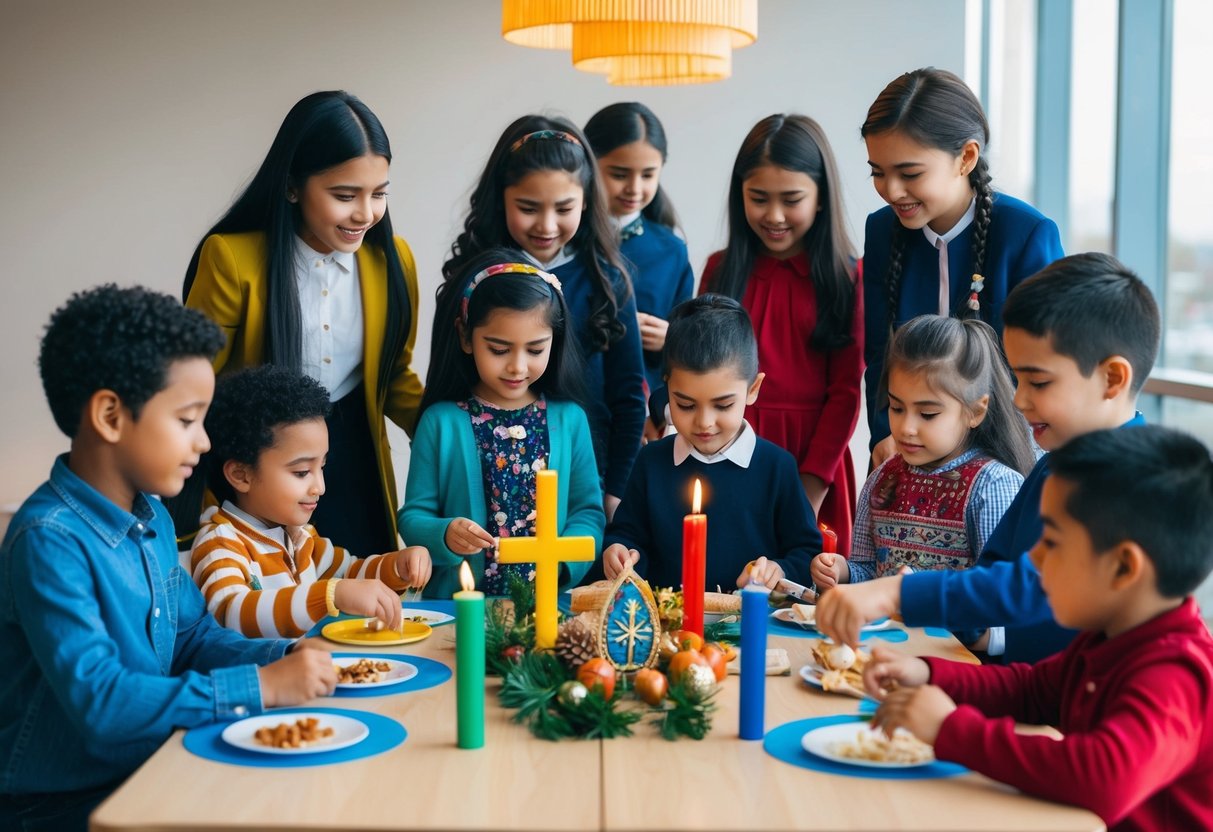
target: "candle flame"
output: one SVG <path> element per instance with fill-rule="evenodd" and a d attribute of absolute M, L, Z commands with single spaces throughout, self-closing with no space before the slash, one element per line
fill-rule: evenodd
<path fill-rule="evenodd" d="M 830 527 L 824 523 L 819 523 L 819 528 L 823 533 L 830 531 Z"/>
<path fill-rule="evenodd" d="M 459 575 L 461 586 L 464 591 L 472 591 L 475 587 L 474 580 L 471 569 L 466 559 L 461 566 Z"/>
<path fill-rule="evenodd" d="M 694 485 L 692 511 L 693 513 L 697 514 L 701 513 L 702 493 L 702 488 L 700 479 L 696 478 Z"/>

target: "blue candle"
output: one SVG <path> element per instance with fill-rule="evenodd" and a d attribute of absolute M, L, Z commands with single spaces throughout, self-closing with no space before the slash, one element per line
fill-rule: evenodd
<path fill-rule="evenodd" d="M 769 589 L 751 584 L 742 590 L 741 646 L 739 735 L 742 740 L 758 740 L 764 738 L 765 728 L 766 641 Z"/>

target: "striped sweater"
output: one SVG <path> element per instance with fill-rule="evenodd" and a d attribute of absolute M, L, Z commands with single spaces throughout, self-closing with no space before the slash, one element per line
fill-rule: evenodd
<path fill-rule="evenodd" d="M 379 578 L 398 593 L 406 588 L 404 581 L 397 577 L 392 554 L 357 559 L 317 534 L 312 526 L 305 527 L 306 539 L 291 555 L 286 546 L 286 531 L 282 527 L 266 528 L 227 501 L 221 506 L 206 509 L 191 554 L 191 575 L 203 594 L 208 609 L 221 624 L 251 637 L 299 637 L 330 612 L 326 599 L 329 582 L 341 578 Z"/>

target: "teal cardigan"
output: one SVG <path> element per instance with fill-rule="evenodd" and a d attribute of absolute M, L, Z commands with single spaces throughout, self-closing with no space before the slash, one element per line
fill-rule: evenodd
<path fill-rule="evenodd" d="M 485 527 L 488 523 L 483 476 L 469 415 L 454 402 L 441 402 L 425 409 L 412 442 L 405 502 L 397 514 L 400 533 L 407 544 L 427 546 L 433 562 L 433 575 L 423 594 L 427 597 L 448 598 L 459 589 L 458 568 L 467 559 L 480 587 L 483 581 L 484 554 L 467 557 L 455 554 L 445 545 L 445 532 L 452 519 L 466 517 Z M 548 467 L 559 472 L 557 529 L 560 536 L 594 536 L 596 552 L 600 552 L 605 520 L 598 474 L 587 418 L 578 404 L 550 399 L 547 404 L 549 451 Z M 569 578 L 561 583 L 576 584 L 590 568 L 590 562 L 563 564 Z"/>

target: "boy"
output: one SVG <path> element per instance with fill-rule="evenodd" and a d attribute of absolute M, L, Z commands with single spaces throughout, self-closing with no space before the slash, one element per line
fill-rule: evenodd
<path fill-rule="evenodd" d="M 1213 640 L 1191 595 L 1213 568 L 1213 461 L 1200 442 L 1182 433 L 1152 426 L 1131 430 L 1102 430 L 1073 439 L 1053 454 L 1040 505 L 1044 532 L 1030 553 L 1058 622 L 1083 631 L 1065 651 L 1033 666 L 983 667 L 941 660 L 908 658 L 878 647 L 864 679 L 870 693 L 886 696 L 873 721 L 890 732 L 901 726 L 933 745 L 939 758 L 957 762 L 1040 797 L 1080 805 L 1098 814 L 1112 830 L 1213 829 Z M 1016 734 L 1015 721 L 1057 726 L 1063 739 Z"/>
<path fill-rule="evenodd" d="M 376 617 L 392 628 L 400 627 L 401 607 L 397 592 L 427 584 L 432 569 L 427 549 L 415 546 L 392 554 L 357 559 L 317 534 L 309 522 L 325 489 L 322 469 L 328 452 L 328 434 L 325 418 L 330 406 L 327 391 L 315 380 L 284 368 L 266 365 L 243 370 L 220 379 L 205 425 L 213 446 L 207 462 L 207 485 L 223 505 L 206 509 L 191 554 L 191 573 L 205 597 L 207 607 L 222 624 L 250 636 L 301 637 L 325 616 L 344 612 Z"/>
<path fill-rule="evenodd" d="M 1160 333 L 1159 310 L 1146 286 L 1112 256 L 1090 253 L 1062 258 L 1015 288 L 1004 306 L 1004 351 L 1017 380 L 1015 403 L 1028 422 L 1039 445 L 1046 451 L 1054 451 L 1078 436 L 1095 430 L 1145 424 L 1136 410 L 1136 397 L 1156 358 Z M 910 626 L 940 626 L 955 630 L 999 625 L 973 646 L 1005 661 L 1034 661 L 1060 651 L 1076 634 L 1055 623 L 1036 571 L 1026 553 L 1040 536 L 1040 490 L 1048 474 L 1049 454 L 1040 459 L 986 544 L 977 567 L 962 572 L 923 572 L 830 589 L 818 601 L 817 624 L 830 636 L 856 646 L 863 622 L 898 612 Z"/>
<path fill-rule="evenodd" d="M 72 439 L 70 452 L 56 459 L 49 478 L 15 514 L 0 550 L 0 659 L 8 680 L 0 691 L 0 828 L 84 828 L 89 811 L 159 747 L 174 729 L 256 714 L 267 707 L 298 704 L 333 691 L 337 680 L 329 653 L 304 648 L 285 657 L 290 641 L 251 640 L 220 627 L 206 611 L 200 594 L 179 566 L 173 527 L 165 508 L 150 495 L 174 496 L 209 445 L 202 423 L 215 383 L 209 360 L 224 342 L 219 328 L 166 295 L 107 285 L 76 295 L 52 315 L 38 357 L 43 385 L 56 425 Z"/>
<path fill-rule="evenodd" d="M 757 436 L 743 417 L 745 407 L 756 400 L 763 376 L 758 370 L 757 346 L 748 314 L 735 300 L 710 293 L 684 302 L 671 313 L 663 359 L 675 435 L 645 445 L 639 453 L 616 516 L 605 532 L 603 558 L 605 575 L 612 579 L 630 563 L 655 586 L 681 586 L 683 516 L 691 511 L 693 481 L 698 478 L 704 483 L 704 513 L 708 515 L 706 589 L 754 581 L 772 588 L 781 577 L 805 583 L 811 556 L 821 550 L 821 537 L 791 454 Z M 748 562 L 756 558 L 750 575 L 745 572 Z"/>

